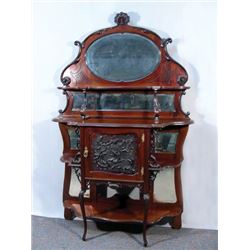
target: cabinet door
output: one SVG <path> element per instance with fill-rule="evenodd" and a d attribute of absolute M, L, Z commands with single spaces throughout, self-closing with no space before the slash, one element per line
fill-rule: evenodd
<path fill-rule="evenodd" d="M 143 129 L 106 128 L 82 128 L 81 135 L 81 147 L 83 158 L 83 169 L 86 177 L 90 179 L 120 180 L 129 181 L 137 180 L 139 181 L 143 179 L 143 175 L 145 154 L 145 149 L 144 145 L 145 137 Z"/>

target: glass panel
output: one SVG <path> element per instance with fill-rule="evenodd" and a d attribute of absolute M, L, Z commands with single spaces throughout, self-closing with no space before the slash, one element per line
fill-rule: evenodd
<path fill-rule="evenodd" d="M 154 182 L 154 199 L 160 202 L 163 202 L 174 203 L 177 201 L 175 189 L 174 173 L 174 169 L 172 168 L 167 168 L 162 170 L 158 173 Z"/>
<path fill-rule="evenodd" d="M 139 200 L 140 198 L 140 189 L 137 187 L 136 186 L 130 194 L 129 197 L 134 200 Z"/>
<path fill-rule="evenodd" d="M 133 134 L 119 135 L 97 134 L 95 138 L 92 141 L 92 150 L 93 154 L 92 159 L 92 165 L 94 170 L 100 171 L 121 173 L 130 174 L 134 174 L 136 171 L 136 164 L 137 142 L 136 144 L 137 139 L 136 135 Z"/>
<path fill-rule="evenodd" d="M 156 132 L 155 135 L 155 152 L 166 152 L 175 153 L 176 147 L 176 145 L 178 133 L 168 132 Z"/>
<path fill-rule="evenodd" d="M 77 198 L 81 189 L 80 181 L 79 180 L 77 175 L 81 174 L 80 173 L 79 170 L 80 172 L 80 166 L 79 164 L 79 168 L 73 168 L 72 166 L 71 171 L 71 179 L 70 183 L 69 194 L 72 196 L 76 196 Z"/>
<path fill-rule="evenodd" d="M 77 167 L 75 163 L 74 167 L 71 167 L 71 177 L 69 191 L 69 195 L 74 197 L 78 197 L 81 190 L 80 177 L 81 179 L 80 164 Z M 90 191 L 88 187 L 84 194 L 85 199 L 86 198 L 90 197 Z"/>
<path fill-rule="evenodd" d="M 139 200 L 140 198 L 140 191 L 138 187 L 135 187 L 128 196 L 132 199 L 135 200 Z M 107 193 L 107 197 L 109 198 L 113 196 L 118 193 L 117 191 L 109 187 L 108 186 Z"/>
<path fill-rule="evenodd" d="M 105 111 L 112 110 L 136 110 L 153 111 L 153 102 L 154 94 L 144 94 L 140 93 L 136 94 L 132 93 L 87 93 L 86 97 L 87 99 L 87 110 L 107 110 Z M 163 112 L 175 112 L 174 101 L 174 94 L 158 94 L 157 97 Z M 80 93 L 73 93 L 73 104 L 72 111 L 80 110 L 81 106 L 84 102 L 84 94 Z"/>
<path fill-rule="evenodd" d="M 79 128 L 75 128 L 71 127 L 73 128 L 68 128 L 68 133 L 70 140 L 70 149 L 79 149 L 80 147 L 80 137 Z"/>
<path fill-rule="evenodd" d="M 128 82 L 138 80 L 144 78 L 155 70 L 160 61 L 160 51 L 154 42 L 143 36 L 131 33 L 117 33 L 115 34 L 107 35 L 97 40 L 90 45 L 86 53 L 86 63 L 90 70 L 96 75 L 108 81 L 121 82 Z"/>

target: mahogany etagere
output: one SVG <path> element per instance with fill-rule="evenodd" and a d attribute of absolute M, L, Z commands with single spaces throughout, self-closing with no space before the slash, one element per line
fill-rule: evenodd
<path fill-rule="evenodd" d="M 71 220 L 75 217 L 83 218 L 84 224 L 83 240 L 86 240 L 87 226 L 86 218 L 101 221 L 123 223 L 141 223 L 143 227 L 143 244 L 147 247 L 146 228 L 167 218 L 172 228 L 177 229 L 181 227 L 181 218 L 183 207 L 180 168 L 183 158 L 182 148 L 189 126 L 192 122 L 188 113 L 183 112 L 181 106 L 181 98 L 189 87 L 185 86 L 188 79 L 187 71 L 168 54 L 167 45 L 173 41 L 169 38 L 163 40 L 155 33 L 147 29 L 129 25 L 129 15 L 121 12 L 115 16 L 115 26 L 96 31 L 90 35 L 82 42 L 76 41 L 75 45 L 79 47 L 79 52 L 75 60 L 64 69 L 61 75 L 62 87 L 57 87 L 66 95 L 67 105 L 53 121 L 58 122 L 63 140 L 63 154 L 61 159 L 65 164 L 65 175 L 63 193 L 64 214 L 65 218 Z M 158 201 L 155 194 L 155 178 L 165 169 L 172 170 L 173 187 L 175 198 L 171 201 Z M 79 183 L 79 196 L 70 194 L 70 189 L 73 173 Z M 130 195 L 137 188 L 139 197 L 134 198 Z M 162 184 L 168 187 L 170 181 L 165 180 Z"/>

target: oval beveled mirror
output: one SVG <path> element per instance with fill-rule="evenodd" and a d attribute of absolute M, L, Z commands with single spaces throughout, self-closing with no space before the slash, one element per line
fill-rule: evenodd
<path fill-rule="evenodd" d="M 116 82 L 129 82 L 139 80 L 144 78 L 150 74 L 156 69 L 160 62 L 161 56 L 160 50 L 154 42 L 143 36 L 132 33 L 116 33 L 102 37 L 91 44 L 87 50 L 86 55 L 86 64 L 93 74 L 105 80 Z"/>

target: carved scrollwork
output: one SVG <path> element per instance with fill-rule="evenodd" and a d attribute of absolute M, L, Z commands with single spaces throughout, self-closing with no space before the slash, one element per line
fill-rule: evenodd
<path fill-rule="evenodd" d="M 166 53 L 166 58 L 169 62 L 171 59 L 171 58 L 168 54 L 166 49 L 168 44 L 172 43 L 172 39 L 170 38 L 166 38 L 168 39 L 162 39 L 161 43 L 161 47 L 163 47 L 165 49 Z"/>
<path fill-rule="evenodd" d="M 65 107 L 62 111 L 62 109 L 58 110 L 59 114 L 63 114 L 66 110 L 69 104 L 69 96 L 67 91 L 63 90 L 63 94 L 67 96 L 66 97 L 67 102 Z"/>
<path fill-rule="evenodd" d="M 180 100 L 179 100 L 181 111 L 187 118 L 190 114 L 189 110 L 188 112 L 184 112 L 182 109 L 181 100 L 182 96 L 186 94 L 186 93 L 187 92 L 183 91 L 180 96 Z"/>
<path fill-rule="evenodd" d="M 121 12 L 119 13 L 115 16 L 114 21 L 117 25 L 127 25 L 130 20 L 130 18 L 127 13 Z"/>
<path fill-rule="evenodd" d="M 70 77 L 66 77 L 68 76 L 62 78 L 61 76 L 61 81 L 64 86 L 65 84 L 65 86 L 70 84 L 71 80 Z"/>
<path fill-rule="evenodd" d="M 154 155 L 152 154 L 150 155 L 149 166 L 149 171 L 150 175 L 149 176 L 151 181 L 154 181 L 161 168 L 161 166 L 157 161 Z"/>
<path fill-rule="evenodd" d="M 81 156 L 79 151 L 75 156 L 71 163 L 68 165 L 71 166 L 76 175 L 79 182 L 80 184 L 81 182 Z"/>
<path fill-rule="evenodd" d="M 161 166 L 157 161 L 156 157 L 154 156 L 155 146 L 155 134 L 156 132 L 155 129 L 151 135 L 151 151 L 149 159 L 149 177 L 151 181 L 154 181 L 161 168 Z"/>
<path fill-rule="evenodd" d="M 72 65 L 78 63 L 80 59 L 81 52 L 83 47 L 82 43 L 78 41 L 76 41 L 75 40 L 74 45 L 79 47 L 79 51 L 77 56 L 70 64 L 66 66 L 62 72 L 60 77 L 62 84 L 66 86 L 70 84 L 71 80 L 71 78 L 67 76 L 65 77 L 63 77 L 64 74 L 67 69 L 68 68 Z"/>
<path fill-rule="evenodd" d="M 162 39 L 161 46 L 161 47 L 166 48 L 166 46 L 170 43 L 172 43 L 172 39 L 170 38 L 166 38 L 168 39 Z"/>

